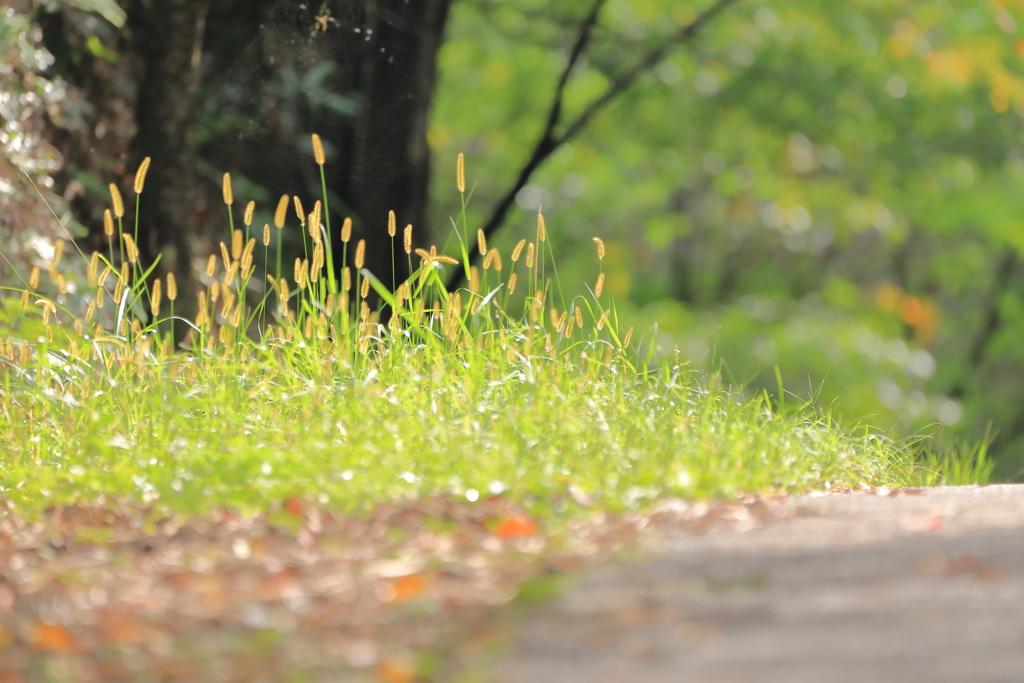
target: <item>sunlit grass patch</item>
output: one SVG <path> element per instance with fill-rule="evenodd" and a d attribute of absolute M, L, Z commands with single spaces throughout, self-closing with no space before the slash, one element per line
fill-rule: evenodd
<path fill-rule="evenodd" d="M 306 251 L 286 274 L 270 247 L 273 230 L 252 228 L 252 203 L 235 229 L 230 176 L 224 176 L 224 198 L 230 218 L 225 240 L 206 265 L 191 321 L 174 314 L 178 284 L 143 269 L 132 234 L 122 226 L 123 200 L 114 192 L 114 215 L 108 215 L 111 247 L 90 257 L 83 296 L 73 299 L 60 268 L 60 249 L 48 269 L 48 284 L 34 271 L 4 306 L 10 327 L 0 349 L 0 435 L 5 449 L 0 484 L 9 509 L 28 513 L 109 496 L 181 512 L 204 512 L 219 506 L 254 512 L 298 495 L 342 511 L 364 510 L 378 502 L 442 494 L 472 500 L 507 492 L 542 510 L 574 504 L 617 510 L 635 508 L 663 496 L 708 497 L 753 492 L 917 483 L 912 448 L 862 429 L 846 429 L 808 405 L 775 410 L 766 398 L 744 399 L 712 378 L 699 383 L 679 355 L 656 355 L 652 341 L 619 329 L 613 304 L 604 293 L 600 264 L 586 296 L 561 298 L 544 219 L 506 255 L 476 236 L 482 267 L 472 266 L 470 233 L 462 213 L 453 232 L 460 259 L 433 248 L 413 248 L 412 227 L 387 226 L 398 258 L 407 258 L 412 275 L 403 283 L 384 283 L 365 268 L 365 242 L 352 243 L 351 222 L 340 227 L 342 268 L 335 268 L 327 206 L 316 200 L 307 214 L 300 198 L 280 200 L 274 224 L 293 206 Z M 442 277 L 446 268 L 464 268 L 466 287 L 449 293 Z M 182 350 L 173 350 L 174 327 L 188 330 Z M 466 206 L 464 166 L 460 158 L 458 182 Z M 595 238 L 599 265 L 605 245 Z"/>

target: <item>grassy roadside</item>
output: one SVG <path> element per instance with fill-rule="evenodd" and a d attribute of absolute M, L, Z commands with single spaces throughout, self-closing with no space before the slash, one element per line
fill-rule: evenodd
<path fill-rule="evenodd" d="M 231 242 L 209 259 L 194 321 L 174 316 L 176 284 L 142 271 L 131 230 L 123 228 L 124 201 L 113 185 L 109 254 L 92 254 L 78 302 L 86 312 L 71 311 L 59 248 L 42 283 L 38 267 L 6 302 L 10 326 L 0 344 L 0 434 L 5 454 L 0 489 L 9 510 L 30 515 L 51 507 L 114 497 L 180 513 L 203 513 L 222 506 L 250 514 L 299 495 L 341 512 L 369 509 L 374 503 L 442 494 L 473 499 L 504 492 L 541 507 L 557 491 L 616 512 L 668 495 L 695 498 L 841 487 L 935 483 L 946 469 L 958 482 L 984 476 L 984 460 L 929 456 L 923 469 L 911 447 L 858 428 L 849 429 L 807 405 L 774 410 L 766 398 L 743 400 L 715 379 L 699 384 L 679 356 L 654 359 L 653 344 L 617 327 L 613 301 L 602 295 L 604 243 L 595 237 L 598 266 L 589 296 L 555 301 L 560 290 L 541 214 L 536 231 L 505 256 L 478 241 L 484 269 L 469 266 L 472 237 L 462 214 L 452 231 L 461 259 L 412 247 L 412 225 L 400 235 L 392 215 L 388 233 L 415 269 L 408 281 L 390 289 L 364 269 L 365 244 L 351 244 L 351 223 L 341 226 L 342 260 L 354 256 L 337 283 L 324 211 L 319 200 L 307 215 L 299 198 L 282 197 L 275 215 L 278 239 L 293 205 L 309 258 L 296 260 L 289 279 L 270 263 L 271 227 L 263 228 L 263 282 L 256 237 L 248 237 L 254 206 L 249 203 L 236 230 L 230 176 L 223 179 Z M 441 273 L 451 267 L 466 269 L 468 286 L 457 292 L 445 292 Z M 172 325 L 189 326 L 187 352 L 171 352 Z M 464 202 L 468 199 L 461 156 L 457 180 Z M 135 179 L 140 202 L 147 162 Z"/>
<path fill-rule="evenodd" d="M 478 243 L 483 267 L 470 266 L 471 234 L 461 214 L 452 237 L 460 258 L 412 247 L 411 229 L 388 225 L 399 258 L 409 258 L 411 279 L 388 288 L 363 267 L 365 247 L 343 226 L 338 279 L 320 201 L 306 215 L 301 200 L 283 197 L 271 226 L 251 238 L 252 203 L 235 229 L 230 177 L 224 176 L 230 235 L 207 264 L 191 321 L 175 314 L 177 283 L 143 271 L 119 192 L 112 188 L 108 253 L 91 255 L 81 282 L 61 270 L 62 244 L 47 267 L 34 269 L 0 306 L 0 540 L 0 679 L 29 681 L 240 680 L 339 680 L 403 682 L 447 680 L 460 671 L 460 652 L 488 647 L 494 610 L 516 597 L 544 594 L 548 577 L 628 550 L 646 527 L 700 525 L 730 514 L 680 501 L 841 488 L 971 482 L 988 477 L 984 448 L 938 455 L 839 421 L 810 405 L 773 406 L 767 397 L 744 398 L 713 377 L 700 380 L 679 355 L 658 356 L 651 342 L 619 327 L 613 301 L 603 295 L 603 243 L 595 238 L 597 265 L 588 296 L 562 300 L 542 215 L 535 231 L 506 255 Z M 293 207 L 306 250 L 287 276 L 269 246 L 279 240 Z M 444 268 L 465 268 L 468 286 L 455 293 L 444 290 Z M 173 350 L 174 327 L 188 330 L 184 350 Z M 467 200 L 461 157 L 457 185 Z M 141 195 L 145 167 L 134 184 Z"/>

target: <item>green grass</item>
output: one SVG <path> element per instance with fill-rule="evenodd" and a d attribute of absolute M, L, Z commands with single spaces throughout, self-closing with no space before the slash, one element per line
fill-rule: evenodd
<path fill-rule="evenodd" d="M 365 510 L 377 503 L 441 493 L 473 500 L 504 491 L 528 503 L 538 516 L 592 499 L 594 506 L 611 510 L 635 509 L 664 496 L 727 497 L 742 493 L 850 487 L 974 481 L 988 477 L 983 452 L 919 456 L 913 444 L 884 437 L 863 426 L 849 428 L 809 404 L 774 408 L 766 397 L 744 399 L 713 376 L 700 383 L 679 356 L 655 357 L 651 345 L 618 330 L 613 303 L 593 291 L 570 301 L 553 301 L 562 284 L 547 278 L 549 243 L 539 239 L 515 261 L 504 254 L 504 271 L 468 269 L 469 234 L 463 213 L 455 223 L 462 261 L 442 267 L 466 268 L 472 284 L 452 295 L 443 289 L 443 272 L 426 251 L 400 297 L 366 271 L 353 272 L 351 292 L 325 277 L 285 292 L 279 284 L 252 301 L 250 279 L 265 267 L 228 259 L 238 271 L 213 306 L 207 290 L 199 319 L 172 321 L 191 328 L 187 351 L 171 351 L 168 302 L 163 317 L 149 315 L 152 291 L 137 263 L 126 274 L 120 307 L 110 302 L 120 265 L 99 285 L 106 258 L 97 255 L 90 266 L 83 307 L 94 301 L 97 286 L 107 291 L 106 307 L 82 315 L 41 284 L 21 311 L 22 289 L 15 289 L 3 308 L 9 330 L 0 347 L 0 488 L 9 510 L 30 516 L 57 505 L 115 499 L 179 513 L 202 513 L 221 506 L 248 512 L 271 509 L 295 495 L 343 512 Z M 386 325 L 365 307 L 360 290 L 370 285 L 397 315 Z M 225 293 L 251 293 L 220 317 Z M 517 273 L 518 292 L 509 295 L 510 273 Z"/>

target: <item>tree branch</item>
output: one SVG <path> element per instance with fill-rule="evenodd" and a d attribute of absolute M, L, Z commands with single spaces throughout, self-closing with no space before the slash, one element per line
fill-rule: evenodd
<path fill-rule="evenodd" d="M 485 237 L 490 238 L 502 225 L 518 193 L 525 187 L 533 173 L 558 147 L 572 139 L 610 102 L 625 91 L 644 73 L 658 64 L 672 48 L 693 39 L 710 20 L 737 0 L 718 0 L 709 8 L 695 18 L 693 22 L 682 28 L 643 56 L 637 64 L 614 80 L 601 95 L 591 102 L 561 133 L 556 135 L 556 131 L 562 119 L 565 90 L 573 69 L 589 43 L 600 12 L 606 0 L 595 0 L 582 26 L 567 63 L 559 79 L 545 127 L 528 160 L 521 170 L 516 181 L 495 207 L 483 228 Z M 447 284 L 448 290 L 452 291 L 464 281 L 465 274 L 464 269 L 455 269 Z M 470 249 L 471 259 L 477 259 L 477 249 Z"/>

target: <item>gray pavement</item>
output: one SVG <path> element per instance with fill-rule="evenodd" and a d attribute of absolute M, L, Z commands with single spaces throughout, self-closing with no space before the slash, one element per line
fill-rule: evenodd
<path fill-rule="evenodd" d="M 578 578 L 560 597 L 521 618 L 489 678 L 496 683 L 727 682 L 791 683 L 988 682 L 1024 683 L 1024 485 L 987 486 L 799 497 L 712 510 L 680 505 L 675 514 L 692 522 L 656 539 L 654 560 L 603 566 Z"/>

